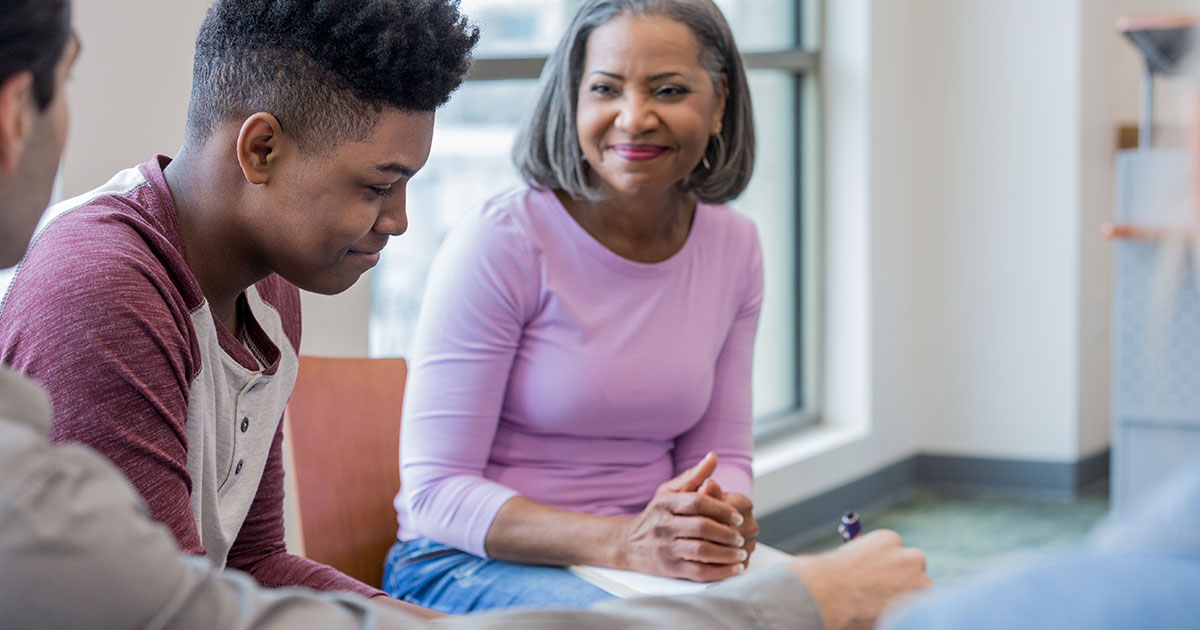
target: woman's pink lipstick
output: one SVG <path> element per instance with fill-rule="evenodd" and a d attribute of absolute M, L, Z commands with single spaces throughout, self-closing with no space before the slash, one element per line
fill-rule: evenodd
<path fill-rule="evenodd" d="M 666 151 L 665 147 L 653 145 L 618 144 L 612 146 L 612 150 L 618 155 L 624 159 L 631 161 L 646 161 L 657 157 Z"/>

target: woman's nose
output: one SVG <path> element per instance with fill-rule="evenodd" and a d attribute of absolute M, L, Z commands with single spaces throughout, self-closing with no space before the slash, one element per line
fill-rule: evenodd
<path fill-rule="evenodd" d="M 659 123 L 653 107 L 653 102 L 641 95 L 631 94 L 622 101 L 616 122 L 617 127 L 633 136 L 639 135 L 654 129 Z"/>

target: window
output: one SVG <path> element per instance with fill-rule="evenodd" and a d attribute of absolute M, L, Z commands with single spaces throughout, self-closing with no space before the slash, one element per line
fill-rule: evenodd
<path fill-rule="evenodd" d="M 814 264 L 811 180 L 813 143 L 809 141 L 811 87 L 815 82 L 816 56 L 803 32 L 814 24 L 810 3 L 799 0 L 716 0 L 733 29 L 748 68 L 757 128 L 758 158 L 751 186 L 733 205 L 756 221 L 763 244 L 766 290 L 755 356 L 753 401 L 759 437 L 807 423 L 814 417 L 815 361 L 814 283 L 808 281 Z M 517 124 L 534 97 L 542 64 L 573 16 L 580 0 L 463 0 L 463 11 L 482 26 L 482 38 L 471 77 L 437 116 L 433 147 L 427 167 L 410 182 L 408 194 L 409 232 L 398 243 L 388 248 L 373 275 L 370 341 L 372 356 L 403 356 L 408 354 L 430 263 L 445 234 L 460 218 L 495 194 L 520 183 L 509 156 Z"/>

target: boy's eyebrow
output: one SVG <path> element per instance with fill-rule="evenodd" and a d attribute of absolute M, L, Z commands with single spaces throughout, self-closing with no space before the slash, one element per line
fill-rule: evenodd
<path fill-rule="evenodd" d="M 415 169 L 403 165 L 395 162 L 381 164 L 376 166 L 377 170 L 385 173 L 398 174 L 405 177 L 412 177 L 415 173 Z"/>

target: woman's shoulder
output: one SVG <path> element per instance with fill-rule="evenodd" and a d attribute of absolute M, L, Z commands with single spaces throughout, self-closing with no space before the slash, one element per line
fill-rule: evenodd
<path fill-rule="evenodd" d="M 465 238 L 480 246 L 497 246 L 539 249 L 551 230 L 554 204 L 559 203 L 552 191 L 527 185 L 522 185 L 508 189 L 493 196 L 476 209 L 468 213 L 455 230 L 461 238 Z"/>
<path fill-rule="evenodd" d="M 704 257 L 716 273 L 723 274 L 735 284 L 744 287 L 743 300 L 743 313 L 760 308 L 763 283 L 763 254 L 756 224 L 750 217 L 727 204 L 699 204 L 698 209 L 697 225 L 705 226 L 702 231 L 707 237 L 708 245 L 705 249 L 714 255 Z"/>
<path fill-rule="evenodd" d="M 476 221 L 496 227 L 506 225 L 523 226 L 528 227 L 545 213 L 545 208 L 557 201 L 552 191 L 526 184 L 522 184 L 507 189 L 489 198 L 471 217 Z"/>
<path fill-rule="evenodd" d="M 716 243 L 723 243 L 738 251 L 755 250 L 760 248 L 757 225 L 750 217 L 728 204 L 712 204 L 700 203 L 697 207 L 699 218 L 699 224 L 705 226 L 703 230 L 706 240 Z"/>
<path fill-rule="evenodd" d="M 478 261 L 500 257 L 507 259 L 516 258 L 527 262 L 541 249 L 540 244 L 544 239 L 544 194 L 553 198 L 553 193 L 528 186 L 518 186 L 500 192 L 467 213 L 451 231 L 441 249 L 443 257 L 474 259 Z"/>

